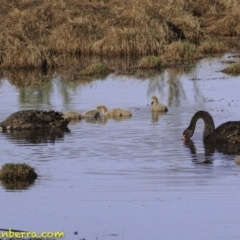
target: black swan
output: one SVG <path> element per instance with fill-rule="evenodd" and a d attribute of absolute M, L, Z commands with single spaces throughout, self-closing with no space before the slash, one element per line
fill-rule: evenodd
<path fill-rule="evenodd" d="M 197 120 L 201 118 L 204 122 L 203 140 L 206 142 L 210 142 L 229 143 L 240 143 L 240 121 L 230 121 L 222 124 L 215 129 L 215 127 L 213 119 L 211 115 L 206 111 L 197 111 L 193 116 L 191 120 L 190 124 L 187 129 L 184 130 L 183 135 L 183 140 L 186 140 L 191 138 L 194 132 Z"/>
<path fill-rule="evenodd" d="M 62 130 L 68 129 L 67 126 L 71 119 L 72 118 L 68 118 L 64 119 L 62 114 L 61 112 L 51 111 L 29 110 L 25 110 L 23 111 L 19 111 L 12 114 L 4 120 L 5 121 L 0 122 L 0 130 L 4 131 L 5 130 L 11 130 L 32 129 L 32 130 L 39 129 L 52 129 L 57 128 L 64 129 Z"/>

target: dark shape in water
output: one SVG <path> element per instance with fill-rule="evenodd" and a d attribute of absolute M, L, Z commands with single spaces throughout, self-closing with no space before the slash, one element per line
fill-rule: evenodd
<path fill-rule="evenodd" d="M 58 128 L 57 129 L 41 130 L 31 130 L 27 129 L 21 130 L 17 130 L 3 131 L 3 134 L 6 134 L 8 137 L 9 138 L 13 140 L 22 141 L 30 143 L 38 144 L 39 143 L 46 143 L 50 142 L 51 143 L 55 143 L 56 140 L 63 139 L 66 132 L 70 132 L 71 131 L 67 128 L 63 130 Z"/>
<path fill-rule="evenodd" d="M 204 145 L 204 151 L 205 149 L 204 157 L 203 155 L 199 156 L 197 153 L 197 151 L 194 142 L 192 140 L 188 139 L 189 140 L 184 141 L 184 145 L 188 148 L 189 148 L 191 153 L 192 161 L 193 162 L 197 164 L 211 164 L 213 163 L 213 159 L 212 156 L 215 150 L 214 148 L 206 148 Z"/>
<path fill-rule="evenodd" d="M 9 181 L 1 180 L 1 183 L 6 190 L 14 190 L 12 191 L 21 190 L 26 190 L 28 189 L 34 184 L 35 180 L 21 181 L 12 181 L 14 182 Z"/>
<path fill-rule="evenodd" d="M 7 118 L 4 121 L 0 122 L 0 129 L 4 131 L 5 130 L 16 130 L 27 129 L 31 130 L 40 129 L 57 129 L 55 128 L 64 129 L 62 130 L 67 129 L 67 126 L 71 119 L 72 118 L 68 118 L 64 119 L 62 112 L 50 111 L 30 110 L 26 110 L 24 111 L 19 111 L 12 114 Z"/>
<path fill-rule="evenodd" d="M 236 155 L 240 154 L 240 146 L 239 144 L 225 143 L 216 143 L 204 142 L 204 150 L 205 152 L 203 157 L 202 155 L 200 160 L 199 157 L 197 154 L 197 150 L 193 141 L 189 139 L 185 141 L 184 140 L 184 144 L 188 149 L 189 147 L 192 157 L 192 161 L 197 164 L 212 164 L 213 162 L 213 156 L 215 152 L 219 152 L 228 155 Z"/>
<path fill-rule="evenodd" d="M 203 137 L 204 142 L 208 142 L 227 143 L 240 143 L 240 121 L 230 121 L 222 124 L 218 127 L 215 130 L 215 127 L 213 119 L 211 115 L 206 111 L 199 111 L 194 114 L 194 115 L 191 120 L 190 124 L 187 129 L 184 130 L 183 135 L 183 140 L 187 140 L 191 138 L 194 132 L 197 120 L 201 118 L 202 118 L 204 122 L 204 126 Z"/>

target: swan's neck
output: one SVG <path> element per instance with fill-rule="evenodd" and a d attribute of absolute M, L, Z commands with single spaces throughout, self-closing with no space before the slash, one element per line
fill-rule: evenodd
<path fill-rule="evenodd" d="M 195 113 L 191 120 L 189 127 L 190 130 L 191 128 L 194 133 L 196 123 L 200 118 L 203 119 L 204 123 L 203 139 L 207 138 L 215 129 L 215 127 L 214 122 L 212 117 L 208 112 L 204 111 L 197 111 L 199 112 Z"/>

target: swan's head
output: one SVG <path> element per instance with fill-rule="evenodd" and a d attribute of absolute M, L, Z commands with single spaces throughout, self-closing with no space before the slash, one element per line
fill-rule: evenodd
<path fill-rule="evenodd" d="M 191 138 L 193 134 L 193 130 L 189 128 L 188 128 L 184 130 L 182 140 L 187 140 Z"/>
<path fill-rule="evenodd" d="M 158 103 L 158 98 L 154 95 L 153 94 L 152 99 L 151 105 L 156 105 L 154 104 Z"/>

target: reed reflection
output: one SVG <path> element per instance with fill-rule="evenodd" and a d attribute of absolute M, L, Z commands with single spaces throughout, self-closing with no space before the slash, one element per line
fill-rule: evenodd
<path fill-rule="evenodd" d="M 177 68 L 169 69 L 167 70 L 152 76 L 149 79 L 148 91 L 147 92 L 148 96 L 150 96 L 156 93 L 157 93 L 158 96 L 162 96 L 165 94 L 169 95 L 168 96 L 168 101 L 167 105 L 170 106 L 180 106 L 182 101 L 187 99 L 188 95 L 183 86 L 181 79 L 181 77 L 187 76 L 191 79 L 197 79 L 195 68 L 195 65 L 187 68 Z M 192 91 L 194 96 L 195 101 L 196 100 L 203 100 L 203 96 L 199 89 L 197 81 L 192 81 L 193 85 Z"/>
<path fill-rule="evenodd" d="M 19 102 L 21 106 L 31 105 L 31 107 L 36 109 L 41 108 L 42 105 L 48 106 L 49 108 L 53 108 L 52 97 L 55 90 L 62 99 L 63 103 L 67 106 L 71 103 L 71 97 L 72 93 L 76 93 L 78 88 L 82 85 L 91 82 L 96 79 L 90 77 L 87 79 L 82 78 L 80 73 L 78 73 L 76 68 L 73 72 L 68 69 L 68 71 L 64 70 L 64 69 L 58 73 L 54 71 L 50 71 L 44 72 L 40 70 L 34 70 L 30 71 L 24 70 L 18 70 L 20 69 L 10 71 L 6 69 L 2 71 L 1 78 L 6 78 L 13 85 L 18 89 L 19 93 Z"/>

